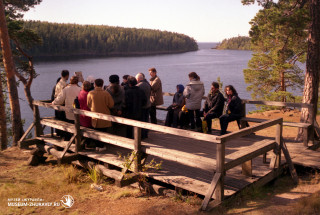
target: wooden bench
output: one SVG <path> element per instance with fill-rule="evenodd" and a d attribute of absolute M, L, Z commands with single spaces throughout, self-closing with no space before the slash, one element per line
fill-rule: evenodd
<path fill-rule="evenodd" d="M 246 104 L 262 105 L 271 106 L 283 107 L 304 108 L 313 109 L 313 105 L 312 104 L 302 103 L 280 102 L 270 101 L 260 101 L 254 100 L 242 99 L 243 109 L 243 116 L 240 120 L 236 120 L 240 130 L 242 128 L 248 127 L 248 122 L 253 122 L 260 123 L 266 121 L 266 119 L 259 119 L 246 117 Z M 306 146 L 315 144 L 314 143 L 314 133 L 315 131 L 318 136 L 320 136 L 320 129 L 315 119 L 312 123 L 288 122 L 283 122 L 283 125 L 286 126 L 301 128 L 305 130 L 304 132 L 303 143 Z M 167 111 L 167 107 L 166 107 L 162 105 L 156 107 L 158 110 Z M 174 93 L 171 93 L 163 92 L 164 97 L 165 96 L 174 96 Z M 203 96 L 202 99 L 206 99 L 206 96 Z"/>

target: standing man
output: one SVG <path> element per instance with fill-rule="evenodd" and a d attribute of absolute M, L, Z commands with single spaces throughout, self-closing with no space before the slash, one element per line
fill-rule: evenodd
<path fill-rule="evenodd" d="M 151 76 L 150 80 L 151 90 L 150 100 L 151 104 L 150 111 L 150 115 L 151 123 L 157 124 L 156 111 L 156 107 L 157 105 L 161 105 L 165 102 L 163 102 L 162 85 L 160 78 L 157 76 L 157 72 L 155 68 L 150 68 L 149 71 L 150 76 Z"/>
<path fill-rule="evenodd" d="M 69 71 L 67 70 L 62 70 L 61 74 L 61 78 L 59 82 L 56 84 L 55 89 L 54 99 L 57 98 L 60 93 L 67 85 L 67 81 L 69 78 Z"/>
<path fill-rule="evenodd" d="M 96 79 L 94 84 L 95 86 L 94 90 L 89 92 L 87 97 L 87 101 L 88 107 L 92 112 L 96 112 L 110 115 L 110 108 L 114 107 L 114 102 L 111 95 L 106 91 L 103 88 L 104 81 L 101 79 Z M 92 118 L 92 127 L 100 131 L 108 132 L 109 130 L 108 128 L 112 126 L 111 122 L 109 121 L 104 120 L 95 118 Z"/>
<path fill-rule="evenodd" d="M 219 88 L 219 84 L 216 82 L 212 82 L 211 89 L 208 95 L 204 105 L 203 112 L 204 119 L 206 120 L 208 128 L 208 133 L 210 134 L 212 130 L 212 119 L 217 118 L 218 118 L 222 115 L 224 107 L 224 103 L 225 101 L 224 97 L 220 91 Z"/>
<path fill-rule="evenodd" d="M 52 103 L 54 105 L 65 105 L 65 107 L 69 108 L 73 108 L 73 104 L 75 99 L 79 94 L 81 90 L 81 89 L 78 85 L 78 80 L 77 76 L 72 76 L 70 80 L 70 84 L 68 85 L 63 89 L 62 89 L 58 95 Z M 58 118 L 61 120 L 63 120 L 69 122 L 74 122 L 74 114 L 67 112 L 62 111 L 64 114 L 65 112 L 66 119 L 64 119 Z M 64 137 L 65 140 L 69 140 L 70 139 L 72 135 L 69 133 L 61 131 L 57 131 L 57 135 Z"/>
<path fill-rule="evenodd" d="M 140 121 L 142 117 L 142 107 L 144 107 L 145 106 L 147 102 L 147 98 L 143 90 L 141 89 L 137 86 L 137 81 L 134 76 L 129 76 L 128 79 L 128 88 L 125 92 L 125 104 L 124 115 L 126 118 Z M 133 127 L 131 126 L 127 126 L 127 135 L 125 135 L 129 138 L 133 138 Z"/>
<path fill-rule="evenodd" d="M 67 70 L 62 70 L 61 75 L 61 76 L 57 81 L 56 85 L 55 85 L 51 98 L 53 102 L 67 85 L 67 81 L 69 78 L 69 71 Z M 60 120 L 66 120 L 66 115 L 64 111 L 61 111 L 55 110 L 55 117 Z M 67 134 L 63 131 L 55 128 L 57 136 L 63 137 Z M 64 104 L 65 103 L 61 104 L 64 105 Z"/>
<path fill-rule="evenodd" d="M 142 90 L 143 90 L 147 99 L 147 103 L 143 106 L 142 105 L 142 110 L 141 121 L 146 122 L 150 121 L 149 120 L 149 113 L 151 105 L 150 99 L 151 91 L 151 87 L 147 80 L 146 81 L 145 77 L 143 73 L 139 73 L 136 75 L 136 79 L 138 83 L 137 86 Z M 148 130 L 146 129 L 142 129 L 141 138 L 144 139 L 148 137 Z"/>

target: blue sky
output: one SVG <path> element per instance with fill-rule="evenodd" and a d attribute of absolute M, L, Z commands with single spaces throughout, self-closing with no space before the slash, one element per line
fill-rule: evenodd
<path fill-rule="evenodd" d="M 249 21 L 253 18 L 260 8 L 256 5 L 246 6 L 241 5 L 241 0 L 146 0 L 48 0 L 43 0 L 41 4 L 32 9 L 25 14 L 24 18 L 28 20 L 37 20 L 61 23 L 91 24 L 140 28 L 156 29 L 182 33 L 192 37 L 199 42 L 218 42 L 224 39 L 240 35 L 243 36 L 247 35 L 250 28 Z"/>

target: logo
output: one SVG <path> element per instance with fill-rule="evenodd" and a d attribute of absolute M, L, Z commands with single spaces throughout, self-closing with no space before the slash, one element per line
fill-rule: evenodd
<path fill-rule="evenodd" d="M 62 197 L 62 200 L 60 200 L 62 204 L 62 206 L 64 206 L 66 208 L 71 208 L 73 206 L 74 202 L 74 200 L 72 196 L 70 195 L 66 195 Z"/>

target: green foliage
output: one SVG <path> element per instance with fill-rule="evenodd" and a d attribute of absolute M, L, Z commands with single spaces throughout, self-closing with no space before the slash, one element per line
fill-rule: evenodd
<path fill-rule="evenodd" d="M 237 36 L 239 37 L 228 38 L 230 39 L 225 39 L 219 44 L 218 44 L 216 48 L 219 49 L 224 50 L 222 49 L 240 50 L 251 50 L 251 40 L 249 37 L 243 36 Z"/>
<path fill-rule="evenodd" d="M 109 56 L 112 55 L 124 55 L 147 54 L 194 51 L 198 49 L 197 44 L 194 39 L 182 34 L 157 30 L 156 30 L 116 27 L 97 25 L 60 24 L 36 21 L 25 21 L 24 27 L 32 30 L 37 33 L 43 42 L 42 45 L 33 48 L 31 54 L 34 56 L 60 56 L 93 55 Z"/>
<path fill-rule="evenodd" d="M 6 0 L 2 1 L 4 2 L 5 11 L 7 15 L 10 19 L 16 19 L 21 18 L 23 17 L 23 13 L 27 11 L 31 8 L 41 3 L 43 1 L 41 0 Z"/>
<path fill-rule="evenodd" d="M 309 16 L 308 11 L 304 8 L 299 8 L 295 7 L 295 0 L 286 1 L 281 0 L 276 3 L 270 4 L 262 10 L 260 10 L 250 22 L 251 26 L 250 34 L 252 46 L 254 52 L 252 57 L 248 64 L 248 68 L 243 70 L 246 83 L 250 85 L 246 89 L 252 92 L 252 98 L 257 99 L 279 101 L 293 101 L 294 97 L 291 92 L 298 89 L 301 90 L 304 82 L 304 77 L 303 70 L 296 64 L 305 62 L 307 47 L 307 25 L 309 21 Z"/>
<path fill-rule="evenodd" d="M 93 167 L 90 167 L 88 173 L 88 177 L 91 179 L 93 183 L 97 185 L 100 184 L 103 179 L 103 175 L 99 172 L 95 166 L 91 166 Z"/>

